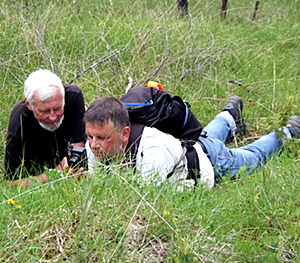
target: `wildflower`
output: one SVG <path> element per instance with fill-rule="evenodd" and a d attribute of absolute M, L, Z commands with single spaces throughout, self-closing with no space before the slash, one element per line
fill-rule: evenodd
<path fill-rule="evenodd" d="M 176 222 L 177 220 L 177 218 L 175 216 L 173 219 L 173 222 Z"/>
<path fill-rule="evenodd" d="M 45 209 L 47 209 L 47 206 L 45 206 Z"/>
<path fill-rule="evenodd" d="M 170 212 L 166 211 L 165 210 L 165 215 L 170 215 Z"/>
<path fill-rule="evenodd" d="M 9 199 L 7 203 L 10 204 L 14 205 L 15 203 L 14 199 Z"/>
<path fill-rule="evenodd" d="M 21 208 L 21 205 L 17 205 L 14 207 L 18 208 Z"/>
<path fill-rule="evenodd" d="M 261 197 L 257 196 L 256 195 L 256 199 L 259 199 Z"/>

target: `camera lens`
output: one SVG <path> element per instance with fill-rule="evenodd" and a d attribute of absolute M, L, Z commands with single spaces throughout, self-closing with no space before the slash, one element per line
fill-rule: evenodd
<path fill-rule="evenodd" d="M 69 165 L 70 167 L 74 167 L 78 165 L 81 159 L 81 156 L 79 154 L 75 153 L 72 153 L 74 154 L 70 157 L 69 161 Z"/>
<path fill-rule="evenodd" d="M 86 157 L 87 159 L 86 153 L 86 149 L 84 148 L 71 145 L 69 145 L 68 148 L 68 163 L 69 167 L 74 168 L 84 167 L 85 169 L 86 163 Z"/>

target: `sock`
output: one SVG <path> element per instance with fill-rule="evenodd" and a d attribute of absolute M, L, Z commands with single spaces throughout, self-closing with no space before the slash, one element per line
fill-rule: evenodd
<path fill-rule="evenodd" d="M 234 119 L 236 118 L 235 113 L 233 109 L 226 109 L 223 111 L 228 111 L 232 116 Z"/>
<path fill-rule="evenodd" d="M 292 138 L 295 137 L 295 133 L 292 128 L 293 127 L 287 127 L 287 128 L 290 133 Z"/>

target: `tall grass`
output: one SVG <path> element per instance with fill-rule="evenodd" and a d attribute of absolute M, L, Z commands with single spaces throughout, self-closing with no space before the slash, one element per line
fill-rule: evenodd
<path fill-rule="evenodd" d="M 0 78 L 1 82 L 0 151 L 2 169 L 9 114 L 14 104 L 23 98 L 23 83 L 29 73 L 39 68 L 50 68 L 66 82 L 72 81 L 82 89 L 88 107 L 95 98 L 106 95 L 121 96 L 128 84 L 128 77 L 132 78 L 135 86 L 144 84 L 150 79 L 158 81 L 166 90 L 183 97 L 189 101 L 195 114 L 205 126 L 222 108 L 232 94 L 238 95 L 244 99 L 244 114 L 248 127 L 247 137 L 243 141 L 232 142 L 230 146 L 241 146 L 280 126 L 285 113 L 299 115 L 299 93 L 297 89 L 299 80 L 300 32 L 299 1 L 260 1 L 256 18 L 252 20 L 255 2 L 229 0 L 226 20 L 220 18 L 221 1 L 189 1 L 189 16 L 183 17 L 177 13 L 176 1 L 123 0 L 25 1 L 2 0 L 0 4 Z M 0 262 L 44 262 L 48 261 L 87 262 L 260 262 L 297 262 L 300 254 L 299 223 L 300 214 L 299 141 L 293 140 L 281 153 L 270 160 L 264 169 L 249 176 L 241 175 L 236 182 L 224 182 L 210 191 L 201 185 L 193 192 L 177 192 L 167 183 L 158 188 L 151 186 L 140 186 L 131 169 L 120 171 L 118 167 L 110 167 L 98 171 L 96 176 L 77 183 L 72 178 L 61 178 L 55 173 L 47 171 L 51 182 L 42 186 L 37 182 L 28 189 L 7 188 L 1 181 L 0 212 Z M 8 202 L 13 197 L 14 203 Z"/>

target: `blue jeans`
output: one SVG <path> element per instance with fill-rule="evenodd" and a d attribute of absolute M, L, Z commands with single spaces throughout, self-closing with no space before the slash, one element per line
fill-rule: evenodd
<path fill-rule="evenodd" d="M 207 137 L 199 137 L 199 139 L 206 148 L 208 157 L 213 166 L 215 175 L 215 181 L 220 182 L 223 176 L 229 177 L 233 179 L 243 166 L 245 167 L 246 173 L 250 174 L 253 171 L 259 168 L 271 157 L 281 149 L 283 144 L 282 139 L 278 136 L 276 132 L 272 132 L 264 136 L 252 143 L 246 146 L 234 149 L 227 148 L 224 142 L 233 137 L 236 132 L 236 126 L 232 117 L 227 110 L 217 115 L 215 119 L 208 124 L 204 129 L 206 133 Z M 291 136 L 288 128 L 284 127 L 283 130 L 286 137 L 290 138 Z"/>

